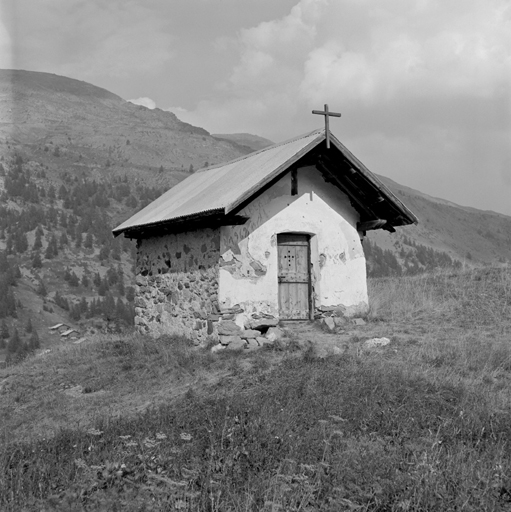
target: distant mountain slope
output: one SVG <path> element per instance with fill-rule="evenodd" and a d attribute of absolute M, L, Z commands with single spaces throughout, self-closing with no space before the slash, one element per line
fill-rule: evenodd
<path fill-rule="evenodd" d="M 259 136 L 253 135 L 246 133 L 237 133 L 233 134 L 213 134 L 212 136 L 218 139 L 223 140 L 228 140 L 242 146 L 249 148 L 253 151 L 257 151 L 266 147 L 268 147 L 274 144 L 273 142 L 269 140 Z"/>
<path fill-rule="evenodd" d="M 459 261 L 472 262 L 496 263 L 500 261 L 511 261 L 511 217 L 490 211 L 482 211 L 474 208 L 461 206 L 447 200 L 433 197 L 397 183 L 382 176 L 378 176 L 419 218 L 419 225 L 400 228 L 396 234 L 390 234 L 381 230 L 368 232 L 368 239 L 376 243 L 382 248 L 391 250 L 395 253 L 399 252 L 402 241 L 406 237 L 417 243 L 448 254 Z"/>
<path fill-rule="evenodd" d="M 213 137 L 205 130 L 180 121 L 173 113 L 158 109 L 150 110 L 142 106 L 135 105 L 106 90 L 81 81 L 46 73 L 15 70 L 0 70 L 0 135 L 19 143 L 43 145 L 51 144 L 77 158 L 81 154 L 93 152 L 96 161 L 147 167 L 181 169 L 197 168 L 235 158 L 249 152 L 226 140 L 219 140 Z"/>

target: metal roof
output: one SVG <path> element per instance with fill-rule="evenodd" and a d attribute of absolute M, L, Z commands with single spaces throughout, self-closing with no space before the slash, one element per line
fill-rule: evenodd
<path fill-rule="evenodd" d="M 325 129 L 320 129 L 279 144 L 271 146 L 224 164 L 199 170 L 175 186 L 113 230 L 115 236 L 124 232 L 136 233 L 148 228 L 171 224 L 184 220 L 211 215 L 223 216 L 228 214 L 268 183 L 290 167 L 294 163 L 320 145 L 325 139 Z M 418 220 L 374 174 L 369 171 L 337 138 L 330 133 L 331 143 L 338 150 L 335 154 L 356 169 L 360 183 L 384 196 L 385 203 L 393 208 L 395 218 L 402 216 L 401 220 L 395 221 L 393 225 L 410 224 Z"/>
<path fill-rule="evenodd" d="M 253 188 L 261 186 L 322 141 L 325 137 L 324 130 L 317 130 L 306 135 L 252 153 L 227 163 L 203 169 L 198 171 L 176 185 L 150 204 L 114 229 L 113 233 L 118 234 L 128 229 L 138 228 L 197 214 L 220 210 L 227 214 L 238 204 L 243 201 Z"/>

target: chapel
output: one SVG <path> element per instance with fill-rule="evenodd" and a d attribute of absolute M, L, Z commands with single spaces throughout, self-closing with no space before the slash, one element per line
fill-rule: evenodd
<path fill-rule="evenodd" d="M 280 321 L 311 320 L 325 315 L 351 317 L 363 315 L 368 309 L 366 266 L 362 242 L 367 230 L 382 229 L 393 233 L 396 227 L 417 223 L 417 218 L 386 186 L 331 133 L 327 127 L 263 149 L 229 162 L 197 171 L 114 229 L 113 233 L 137 240 L 135 323 L 141 331 L 156 334 L 182 334 L 200 344 L 218 336 L 219 326 L 226 321 L 234 322 L 242 331 L 256 326 L 275 325 Z"/>

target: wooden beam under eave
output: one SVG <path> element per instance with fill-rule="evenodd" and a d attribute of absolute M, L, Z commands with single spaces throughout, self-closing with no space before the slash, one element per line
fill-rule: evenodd
<path fill-rule="evenodd" d="M 372 220 L 363 222 L 358 222 L 357 225 L 357 230 L 360 231 L 366 231 L 378 229 L 384 228 L 383 227 L 387 224 L 387 220 L 383 219 L 376 219 Z"/>
<path fill-rule="evenodd" d="M 316 164 L 320 171 L 330 179 L 326 181 L 329 181 L 333 183 L 345 193 L 349 198 L 352 203 L 356 203 L 354 206 L 362 217 L 362 213 L 371 218 L 376 218 L 378 217 L 372 209 L 366 204 L 361 201 L 357 196 L 353 190 L 348 187 L 331 171 L 319 160 Z M 354 186 L 354 185 L 350 182 Z"/>

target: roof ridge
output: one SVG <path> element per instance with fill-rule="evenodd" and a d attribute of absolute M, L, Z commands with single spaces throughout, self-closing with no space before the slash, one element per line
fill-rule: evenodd
<path fill-rule="evenodd" d="M 221 163 L 211 166 L 202 168 L 197 170 L 194 174 L 205 172 L 238 162 L 273 149 L 277 147 L 284 146 L 295 141 L 312 136 L 314 134 L 320 134 L 326 130 L 323 128 L 312 130 L 312 131 L 292 138 L 279 143 L 276 143 L 272 145 L 236 158 L 227 162 Z"/>

